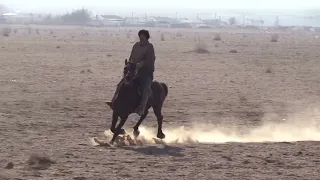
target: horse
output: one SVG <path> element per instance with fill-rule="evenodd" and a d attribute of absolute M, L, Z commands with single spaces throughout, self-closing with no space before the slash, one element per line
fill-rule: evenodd
<path fill-rule="evenodd" d="M 138 78 L 139 78 L 139 70 L 134 62 L 129 62 L 125 58 L 125 66 L 123 72 L 123 76 L 117 87 L 117 92 L 113 98 L 112 103 L 107 103 L 112 110 L 112 122 L 110 130 L 114 133 L 112 139 L 110 142 L 111 146 L 113 144 L 118 135 L 127 133 L 122 128 L 130 114 L 134 113 L 134 112 L 140 103 L 141 96 Z M 162 126 L 163 120 L 162 110 L 163 104 L 168 94 L 168 86 L 164 83 L 153 80 L 151 87 L 152 92 L 149 98 L 146 106 L 145 111 L 136 124 L 133 128 L 133 132 L 135 139 L 140 135 L 139 126 L 147 116 L 149 112 L 148 110 L 152 107 L 157 120 L 158 126 L 157 138 L 164 139 L 165 135 L 162 130 Z M 116 128 L 116 125 L 120 117 L 120 122 Z"/>

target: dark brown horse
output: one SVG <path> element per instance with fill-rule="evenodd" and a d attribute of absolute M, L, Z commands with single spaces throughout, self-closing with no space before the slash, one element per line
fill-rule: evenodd
<path fill-rule="evenodd" d="M 139 80 L 138 82 L 139 75 L 139 71 L 134 63 L 125 60 L 125 67 L 123 73 L 123 77 L 117 87 L 117 92 L 114 97 L 111 104 L 107 103 L 113 111 L 112 118 L 112 124 L 110 130 L 114 133 L 112 139 L 110 143 L 113 144 L 116 138 L 120 134 L 125 134 L 125 132 L 122 128 L 130 114 L 134 113 L 140 102 L 141 98 L 139 87 Z M 157 137 L 161 139 L 165 139 L 165 135 L 162 130 L 163 115 L 162 114 L 162 108 L 164 101 L 168 94 L 168 88 L 166 84 L 155 81 L 153 81 L 151 87 L 152 93 L 148 100 L 146 110 L 137 123 L 133 128 L 134 130 L 134 136 L 136 137 L 140 134 L 139 127 L 142 122 L 148 114 L 148 110 L 152 107 L 158 123 L 158 130 Z M 119 117 L 120 118 L 120 122 L 116 128 L 116 125 Z"/>

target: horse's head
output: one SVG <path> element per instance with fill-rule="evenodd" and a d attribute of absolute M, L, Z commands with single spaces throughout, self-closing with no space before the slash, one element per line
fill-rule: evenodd
<path fill-rule="evenodd" d="M 123 79 L 125 84 L 129 84 L 131 82 L 135 79 L 137 73 L 136 69 L 136 64 L 130 61 L 128 62 L 126 58 L 125 62 L 125 66 L 123 72 Z"/>

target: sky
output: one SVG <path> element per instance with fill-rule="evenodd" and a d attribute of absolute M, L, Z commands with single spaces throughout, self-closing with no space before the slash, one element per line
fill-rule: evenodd
<path fill-rule="evenodd" d="M 138 8 L 144 9 L 151 8 L 153 9 L 158 8 L 177 8 L 181 9 L 186 8 L 195 8 L 200 9 L 213 8 L 221 8 L 244 9 L 294 9 L 305 8 L 320 8 L 320 0 L 111 0 L 49 0 L 0 0 L 0 4 L 5 4 L 9 6 L 24 8 L 30 8 L 34 9 L 41 8 L 66 8 L 89 7 L 99 7 Z"/>

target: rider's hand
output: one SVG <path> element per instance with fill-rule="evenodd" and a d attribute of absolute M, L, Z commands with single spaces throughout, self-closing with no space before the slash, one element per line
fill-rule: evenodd
<path fill-rule="evenodd" d="M 138 70 L 139 69 L 143 66 L 144 63 L 142 62 L 144 61 L 140 62 L 136 64 Z"/>

